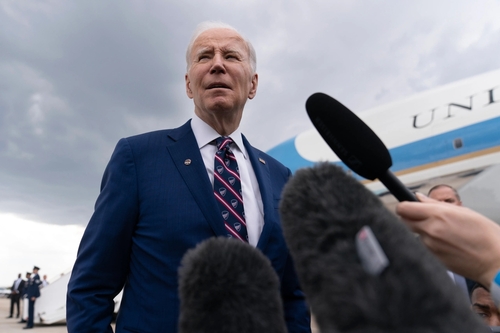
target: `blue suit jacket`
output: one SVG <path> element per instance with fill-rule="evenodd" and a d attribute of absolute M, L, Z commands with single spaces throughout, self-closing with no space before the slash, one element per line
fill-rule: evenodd
<path fill-rule="evenodd" d="M 179 128 L 148 133 L 120 140 L 117 145 L 104 174 L 94 213 L 83 236 L 68 287 L 67 306 L 68 332 L 109 332 L 113 309 L 113 299 L 124 286 L 124 292 L 116 325 L 116 332 L 176 332 L 179 312 L 178 283 L 177 271 L 182 257 L 186 251 L 207 238 L 226 235 L 225 229 L 218 213 L 213 191 L 194 135 L 189 122 Z M 247 150 L 259 184 L 264 206 L 264 227 L 257 247 L 269 258 L 281 281 L 281 291 L 289 333 L 310 332 L 309 314 L 282 232 L 279 219 L 278 206 L 282 189 L 291 174 L 287 168 L 266 154 L 254 148 L 243 138 Z"/>
<path fill-rule="evenodd" d="M 33 297 L 37 297 L 36 298 L 40 297 L 40 293 L 39 288 L 42 282 L 41 282 L 39 274 L 34 274 L 28 281 L 26 293 L 28 298 L 29 299 Z"/>

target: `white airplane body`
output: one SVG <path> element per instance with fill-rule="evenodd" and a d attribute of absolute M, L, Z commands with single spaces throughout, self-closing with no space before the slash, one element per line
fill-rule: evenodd
<path fill-rule="evenodd" d="M 476 172 L 495 165 L 500 165 L 500 69 L 418 94 L 404 100 L 361 112 L 357 114 L 380 138 L 389 150 L 393 161 L 391 170 L 406 186 L 417 188 L 433 179 Z M 311 166 L 319 161 L 328 161 L 346 167 L 333 152 L 315 129 L 311 129 L 271 149 L 267 152 L 290 168 L 293 172 L 299 168 Z M 499 194 L 485 193 L 490 195 L 491 206 L 495 204 L 494 199 L 500 199 L 500 173 L 490 172 L 490 188 L 484 191 L 496 190 Z M 388 190 L 378 181 L 365 181 L 366 187 L 378 194 L 384 194 Z M 500 214 L 491 209 L 483 210 L 484 214 L 500 223 Z M 468 183 L 459 190 L 461 194 L 469 188 L 474 189 L 474 181 L 470 179 Z M 465 205 L 475 209 L 467 201 L 463 200 Z M 479 191 L 475 187 L 474 193 Z M 492 179 L 497 174 L 497 179 Z"/>

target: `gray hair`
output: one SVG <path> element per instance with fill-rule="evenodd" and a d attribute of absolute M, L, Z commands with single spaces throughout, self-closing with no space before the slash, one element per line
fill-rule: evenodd
<path fill-rule="evenodd" d="M 439 188 L 443 188 L 444 187 L 448 188 L 452 190 L 455 196 L 458 201 L 462 201 L 461 200 L 460 196 L 457 190 L 453 187 L 449 185 L 445 184 L 440 184 L 433 186 L 428 192 L 428 196 L 435 190 Z"/>
<path fill-rule="evenodd" d="M 218 21 L 204 21 L 197 26 L 193 34 L 189 44 L 187 48 L 186 54 L 186 58 L 187 70 L 189 70 L 191 64 L 190 57 L 192 48 L 195 41 L 202 33 L 208 30 L 213 29 L 229 29 L 237 33 L 241 36 L 245 43 L 247 47 L 249 55 L 251 68 L 254 74 L 256 71 L 256 53 L 254 48 L 250 41 L 243 36 L 237 29 L 233 27 L 228 24 Z"/>

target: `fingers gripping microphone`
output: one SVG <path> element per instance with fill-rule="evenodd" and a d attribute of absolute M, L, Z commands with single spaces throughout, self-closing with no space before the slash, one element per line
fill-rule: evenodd
<path fill-rule="evenodd" d="M 298 170 L 284 188 L 280 206 L 284 235 L 295 263 L 300 282 L 322 333 L 333 332 L 381 332 L 422 333 L 426 332 L 453 333 L 466 333 L 487 332 L 488 330 L 469 308 L 461 293 L 448 276 L 444 267 L 412 234 L 397 218 L 385 208 L 378 198 L 355 179 L 343 172 L 341 168 L 329 163 L 322 163 L 315 167 Z"/>
<path fill-rule="evenodd" d="M 232 239 L 219 237 L 208 239 L 186 253 L 182 260 L 179 275 L 180 314 L 179 323 L 179 333 L 261 333 L 266 332 L 285 333 L 286 329 L 280 293 L 279 279 L 267 258 L 258 250 L 246 243 Z"/>
<path fill-rule="evenodd" d="M 360 119 L 352 112 L 338 101 L 323 93 L 315 93 L 308 98 L 306 105 L 307 113 L 317 130 L 329 146 L 347 166 L 362 177 L 372 180 L 378 178 L 399 201 L 417 201 L 416 197 L 409 191 L 389 169 L 392 165 L 392 160 L 388 150 L 378 136 Z"/>

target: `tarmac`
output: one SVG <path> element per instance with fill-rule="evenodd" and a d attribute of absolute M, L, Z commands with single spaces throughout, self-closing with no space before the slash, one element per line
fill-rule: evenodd
<path fill-rule="evenodd" d="M 20 319 L 15 317 L 16 313 L 14 312 L 14 318 L 6 318 L 9 314 L 10 304 L 10 299 L 4 298 L 0 298 L 0 332 L 4 333 L 23 332 L 29 331 L 31 330 L 23 330 L 26 324 L 24 323 L 19 323 Z M 39 324 L 35 324 L 33 329 L 31 331 L 34 330 L 41 333 L 60 333 L 67 332 L 66 324 L 44 325 Z"/>
<path fill-rule="evenodd" d="M 15 317 L 16 313 L 14 309 L 14 318 L 8 318 L 10 309 L 10 299 L 6 298 L 0 298 L 0 333 L 18 333 L 27 331 L 32 332 L 29 330 L 22 330 L 26 323 L 19 323 L 20 319 Z M 55 324 L 51 325 L 35 324 L 33 329 L 37 332 L 44 333 L 66 333 L 67 329 L 66 324 Z M 316 325 L 313 320 L 312 327 L 312 333 L 320 333 Z M 114 331 L 114 322 L 112 325 Z"/>
<path fill-rule="evenodd" d="M 55 324 L 51 325 L 35 324 L 33 330 L 23 330 L 26 324 L 24 323 L 19 323 L 20 318 L 16 318 L 16 309 L 14 309 L 14 318 L 8 318 L 10 309 L 10 299 L 6 298 L 0 298 L 0 333 L 17 333 L 29 331 L 28 332 L 34 331 L 42 333 L 60 333 L 67 332 L 66 324 Z"/>

